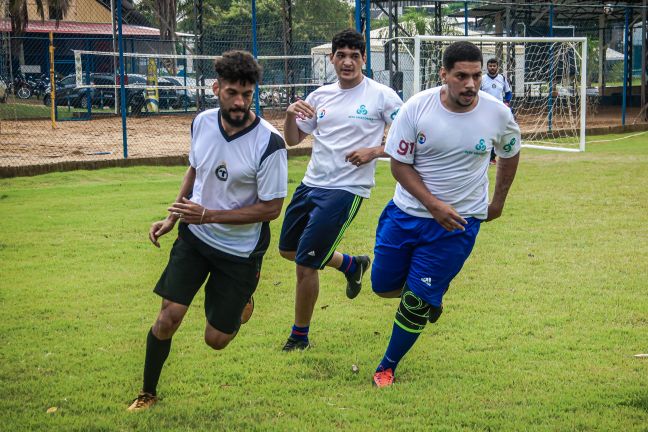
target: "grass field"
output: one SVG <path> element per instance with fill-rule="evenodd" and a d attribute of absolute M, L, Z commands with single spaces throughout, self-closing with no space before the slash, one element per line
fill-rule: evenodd
<path fill-rule="evenodd" d="M 226 351 L 214 352 L 203 343 L 204 316 L 200 292 L 175 338 L 159 387 L 161 402 L 149 412 L 133 414 L 124 410 L 140 388 L 146 334 L 161 303 L 151 291 L 166 262 L 173 235 L 163 238 L 161 251 L 150 245 L 146 235 L 150 223 L 161 217 L 176 194 L 184 168 L 151 167 L 60 173 L 36 177 L 0 180 L 0 426 L 4 430 L 91 431 L 184 430 L 365 431 L 377 430 L 608 431 L 648 431 L 648 359 L 632 355 L 648 352 L 648 196 L 648 146 L 645 137 L 590 145 L 586 154 L 566 154 L 525 150 L 503 218 L 483 226 L 473 254 L 446 296 L 444 316 L 427 329 L 399 367 L 396 386 L 381 390 L 370 387 L 370 376 L 386 348 L 397 303 L 373 296 L 369 284 L 355 301 L 346 300 L 342 274 L 328 269 L 321 274 L 321 292 L 311 329 L 312 351 L 287 354 L 280 351 L 293 320 L 294 268 L 275 252 L 281 220 L 272 223 L 274 237 L 264 264 L 253 317 Z M 387 163 L 380 162 L 376 188 L 343 241 L 340 249 L 352 253 L 372 252 L 377 216 L 394 191 Z M 308 160 L 301 158 L 290 160 L 291 194 L 301 178 Z"/>

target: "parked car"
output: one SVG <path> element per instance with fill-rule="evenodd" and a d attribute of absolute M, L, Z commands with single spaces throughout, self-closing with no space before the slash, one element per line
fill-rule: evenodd
<path fill-rule="evenodd" d="M 195 89 L 175 89 L 174 91 L 176 95 L 176 102 L 171 106 L 175 109 L 183 109 L 186 107 L 192 107 L 196 105 L 196 93 Z M 164 81 L 169 83 L 174 86 L 189 86 L 189 83 L 185 84 L 184 79 L 168 76 L 159 78 L 159 81 Z"/>
<path fill-rule="evenodd" d="M 82 87 L 82 88 L 77 87 L 76 82 L 76 76 L 71 74 L 56 82 L 56 106 L 67 106 L 81 108 L 88 108 L 89 103 L 95 105 L 95 98 L 98 89 Z M 50 106 L 51 102 L 51 83 L 45 90 L 43 101 L 44 105 Z M 93 77 L 91 74 L 91 83 Z M 109 103 L 105 105 L 110 105 Z"/>
<path fill-rule="evenodd" d="M 175 83 L 176 86 L 185 86 L 192 87 L 186 90 L 186 91 L 191 94 L 194 106 L 196 104 L 196 100 L 199 96 L 199 92 L 195 78 L 191 77 L 177 76 L 166 76 L 164 78 Z M 206 109 L 218 107 L 219 105 L 218 97 L 214 95 L 213 91 L 207 88 L 204 92 L 204 99 L 202 102 L 201 106 Z M 214 79 L 205 79 L 205 85 L 209 87 L 213 86 Z M 185 90 L 179 90 L 184 94 Z"/>

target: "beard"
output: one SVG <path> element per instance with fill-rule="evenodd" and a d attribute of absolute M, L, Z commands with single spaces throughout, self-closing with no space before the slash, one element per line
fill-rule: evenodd
<path fill-rule="evenodd" d="M 224 120 L 229 124 L 234 127 L 240 127 L 246 124 L 250 117 L 250 112 L 249 107 L 245 109 L 239 109 L 221 110 L 221 114 Z M 243 116 L 239 119 L 240 118 L 233 118 L 230 114 L 236 112 L 242 112 Z"/>

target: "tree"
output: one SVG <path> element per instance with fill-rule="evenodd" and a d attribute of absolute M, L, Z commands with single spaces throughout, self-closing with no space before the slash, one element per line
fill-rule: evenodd
<path fill-rule="evenodd" d="M 12 45 L 12 58 L 18 57 L 20 66 L 25 64 L 22 38 L 24 35 L 30 18 L 29 15 L 28 4 L 31 0 L 1 0 L 3 4 L 3 8 L 8 14 L 11 21 L 12 32 L 15 39 Z M 45 19 L 45 8 L 46 6 L 50 16 L 54 16 L 57 26 L 62 18 L 68 11 L 71 1 L 69 0 L 33 0 L 37 8 L 37 13 L 43 22 Z"/>

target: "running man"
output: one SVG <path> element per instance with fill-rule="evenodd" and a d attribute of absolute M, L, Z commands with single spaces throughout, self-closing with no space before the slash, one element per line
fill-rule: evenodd
<path fill-rule="evenodd" d="M 280 215 L 284 198 L 287 194 L 287 155 L 284 142 L 277 130 L 250 110 L 256 85 L 260 78 L 261 68 L 249 52 L 231 51 L 223 54 L 214 64 L 218 78 L 213 87 L 214 94 L 219 96 L 220 108 L 205 111 L 196 117 L 192 125 L 190 163 L 175 203 L 170 207 L 167 218 L 152 225 L 148 236 L 152 243 L 159 248 L 159 238 L 170 231 L 179 219 L 178 237 L 172 248 L 168 264 L 154 290 L 163 299 L 160 312 L 147 337 L 142 391 L 128 409 L 133 412 L 147 409 L 157 402 L 157 384 L 164 364 L 170 352 L 171 338 L 179 327 L 195 295 L 205 281 L 205 343 L 216 350 L 224 349 L 235 337 L 243 320 L 248 319 L 253 306 L 252 297 L 259 280 L 263 256 L 270 242 L 269 222 Z"/>
<path fill-rule="evenodd" d="M 288 107 L 284 127 L 286 143 L 290 146 L 298 145 L 311 133 L 314 139 L 311 159 L 302 182 L 296 190 L 286 211 L 279 244 L 280 253 L 283 257 L 296 263 L 296 293 L 295 318 L 291 333 L 283 348 L 284 351 L 303 350 L 310 346 L 308 337 L 311 320 L 319 291 L 319 271 L 328 266 L 339 270 L 347 277 L 346 296 L 353 300 L 361 290 L 363 276 L 370 264 L 369 256 L 351 256 L 337 252 L 336 247 L 359 210 L 363 199 L 367 199 L 374 184 L 375 159 L 384 155 L 383 141 L 385 126 L 391 124 L 402 103 L 395 91 L 364 76 L 361 71 L 365 61 L 365 40 L 361 34 L 352 30 L 344 30 L 333 37 L 330 61 L 335 69 L 338 82 L 321 87 L 309 95 L 305 101 L 299 100 Z"/>
<path fill-rule="evenodd" d="M 510 110 L 494 97 L 480 91 L 482 55 L 477 46 L 468 42 L 455 42 L 444 51 L 441 75 L 444 85 L 423 91 L 409 99 L 403 106 L 388 134 L 386 151 L 391 157 L 391 170 L 398 183 L 392 200 L 383 211 L 378 224 L 371 279 L 374 292 L 381 297 L 400 298 L 388 347 L 373 377 L 373 383 L 380 388 L 392 385 L 398 363 L 414 344 L 428 322 L 435 323 L 443 311 L 443 298 L 452 280 L 458 273 L 471 252 L 482 222 L 491 221 L 501 216 L 506 198 L 516 173 L 520 147 L 520 131 Z M 500 159 L 497 168 L 495 189 L 492 201 L 488 202 L 488 156 L 493 146 Z"/>

